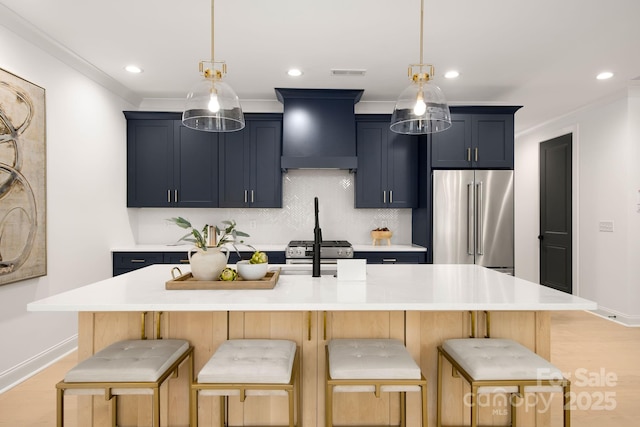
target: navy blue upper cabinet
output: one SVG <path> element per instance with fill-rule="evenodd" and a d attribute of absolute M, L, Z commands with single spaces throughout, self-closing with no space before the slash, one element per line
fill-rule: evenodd
<path fill-rule="evenodd" d="M 282 132 L 282 116 L 278 114 L 245 114 L 246 127 L 242 131 L 220 134 L 219 163 L 219 207 L 227 207 L 278 208 L 282 206 L 282 173 L 281 168 Z"/>
<path fill-rule="evenodd" d="M 358 115 L 357 120 L 357 146 L 358 168 L 356 173 L 355 200 L 355 208 L 411 208 L 417 206 L 418 196 L 417 184 L 418 166 L 418 146 L 421 137 L 393 133 L 389 129 L 390 116 L 382 115 Z"/>
<path fill-rule="evenodd" d="M 489 107 L 451 107 L 452 119 L 452 127 L 448 130 L 431 135 L 432 147 L 432 167 L 456 169 L 469 168 L 513 169 L 514 161 L 514 114 L 520 107 L 503 106 L 499 107 L 487 106 Z"/>
<path fill-rule="evenodd" d="M 180 113 L 134 112 L 124 112 L 127 119 L 127 207 L 216 207 L 218 202 L 217 187 L 217 167 L 218 161 L 217 134 L 190 130 L 180 123 Z"/>

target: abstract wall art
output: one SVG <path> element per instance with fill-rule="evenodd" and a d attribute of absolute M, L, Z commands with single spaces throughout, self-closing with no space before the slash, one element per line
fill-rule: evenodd
<path fill-rule="evenodd" d="M 45 91 L 46 90 L 0 68 L 0 285 L 45 275 L 47 271 L 46 248 L 46 165 L 45 126 Z"/>

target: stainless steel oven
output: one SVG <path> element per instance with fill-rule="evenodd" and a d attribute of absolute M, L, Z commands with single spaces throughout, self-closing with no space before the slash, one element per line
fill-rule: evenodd
<path fill-rule="evenodd" d="M 320 260 L 321 264 L 336 264 L 338 259 L 346 259 L 353 258 L 353 246 L 347 241 L 334 240 L 330 241 L 321 241 Z M 291 241 L 287 246 L 285 254 L 287 264 L 312 264 L 313 246 L 313 241 Z"/>

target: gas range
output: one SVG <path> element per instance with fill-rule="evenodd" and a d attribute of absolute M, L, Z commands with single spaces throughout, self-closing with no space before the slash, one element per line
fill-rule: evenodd
<path fill-rule="evenodd" d="M 321 263 L 335 263 L 337 259 L 344 259 L 353 258 L 353 247 L 348 241 L 338 240 L 333 240 L 325 241 L 323 240 L 321 244 Z M 301 240 L 299 241 L 290 241 L 285 252 L 287 263 L 312 263 L 313 241 L 309 240 Z"/>

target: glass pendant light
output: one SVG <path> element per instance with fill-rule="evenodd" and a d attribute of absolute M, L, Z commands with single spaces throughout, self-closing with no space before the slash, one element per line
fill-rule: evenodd
<path fill-rule="evenodd" d="M 440 88 L 431 81 L 434 75 L 434 69 L 433 65 L 423 63 L 423 32 L 424 0 L 421 0 L 420 25 L 420 63 L 409 65 L 408 74 L 412 81 L 411 85 L 402 92 L 396 102 L 390 126 L 391 131 L 403 134 L 426 134 L 439 132 L 448 129 L 451 125 L 450 111 L 443 93 Z M 413 69 L 417 68 L 417 72 Z"/>
<path fill-rule="evenodd" d="M 214 0 L 211 0 L 211 61 L 200 61 L 199 70 L 205 78 L 193 86 L 187 97 L 182 119 L 183 124 L 187 127 L 198 130 L 213 132 L 229 132 L 241 130 L 245 127 L 244 117 L 238 97 L 231 87 L 221 80 L 226 73 L 226 62 L 214 60 Z"/>

